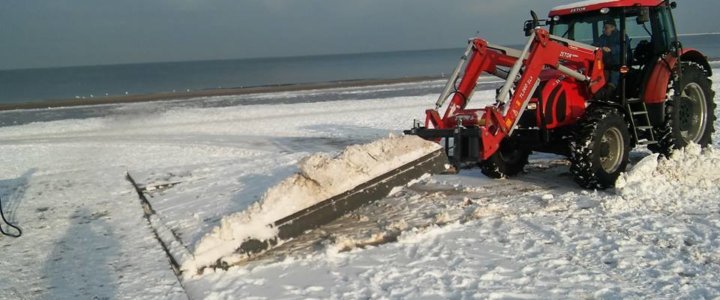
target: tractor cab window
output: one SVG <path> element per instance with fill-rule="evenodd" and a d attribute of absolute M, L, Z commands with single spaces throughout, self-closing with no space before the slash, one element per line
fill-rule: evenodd
<path fill-rule="evenodd" d="M 627 17 L 626 27 L 626 31 L 627 35 L 631 38 L 630 47 L 634 49 L 638 44 L 643 43 L 647 43 L 651 42 L 652 37 L 651 30 L 651 26 L 649 22 L 644 23 L 637 21 L 638 16 L 631 13 L 629 13 Z"/>
<path fill-rule="evenodd" d="M 563 16 L 556 20 L 551 25 L 551 34 L 561 36 L 582 43 L 594 46 L 603 51 L 603 60 L 608 84 L 617 88 L 620 83 L 620 66 L 625 65 L 623 53 L 628 53 L 623 50 L 623 39 L 620 34 L 621 16 L 622 11 L 617 10 L 610 13 L 593 12 L 573 15 Z"/>
<path fill-rule="evenodd" d="M 653 31 L 657 36 L 654 42 L 655 54 L 660 54 L 669 51 L 674 47 L 671 46 L 676 38 L 676 34 L 671 15 L 671 8 L 666 6 L 662 6 L 653 10 L 651 15 Z"/>
<path fill-rule="evenodd" d="M 602 27 L 597 25 L 599 23 L 591 21 L 592 22 L 575 22 L 574 27 L 573 35 L 572 39 L 579 42 L 587 44 L 592 44 L 596 41 L 599 34 L 598 30 L 596 28 Z"/>
<path fill-rule="evenodd" d="M 628 55 L 630 59 L 630 65 L 644 65 L 652 56 L 652 49 L 653 37 L 651 33 L 652 31 L 650 22 L 641 22 L 640 14 L 640 10 L 629 10 L 627 11 L 625 27 L 626 33 L 629 38 L 629 44 L 628 46 L 629 50 Z"/>
<path fill-rule="evenodd" d="M 616 24 L 619 24 L 621 18 L 597 13 L 588 13 L 586 14 L 582 14 L 566 16 L 562 16 L 559 20 L 553 22 L 551 26 L 551 33 L 554 35 L 570 39 L 579 42 L 591 45 L 597 42 L 603 33 L 603 23 L 609 20 L 614 20 Z"/>
<path fill-rule="evenodd" d="M 675 38 L 675 32 L 670 14 L 669 7 L 662 6 L 649 9 L 650 14 L 648 19 L 643 21 L 641 15 L 641 8 L 628 9 L 626 12 L 626 31 L 631 40 L 629 46 L 633 60 L 632 64 L 639 65 L 650 63 L 658 56 L 671 50 L 671 46 Z"/>

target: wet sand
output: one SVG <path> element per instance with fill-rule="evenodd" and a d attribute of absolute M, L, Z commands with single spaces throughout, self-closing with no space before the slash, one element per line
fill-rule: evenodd
<path fill-rule="evenodd" d="M 124 103 L 176 100 L 215 96 L 225 96 L 264 93 L 284 92 L 321 89 L 355 87 L 359 87 L 388 84 L 407 83 L 439 79 L 443 78 L 438 76 L 425 76 L 423 77 L 412 77 L 392 79 L 377 79 L 337 81 L 317 83 L 276 85 L 252 87 L 234 88 L 209 89 L 185 92 L 174 92 L 132 95 L 110 96 L 104 97 L 77 99 L 67 99 L 45 100 L 32 102 L 0 104 L 0 111 L 27 109 L 36 109 L 81 106 Z"/>

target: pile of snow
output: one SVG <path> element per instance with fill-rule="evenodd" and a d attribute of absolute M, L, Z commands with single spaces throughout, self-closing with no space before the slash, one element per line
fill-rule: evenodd
<path fill-rule="evenodd" d="M 690 144 L 686 148 L 677 150 L 668 158 L 660 157 L 656 154 L 650 155 L 642 159 L 628 172 L 619 177 L 616 183 L 617 192 L 625 201 L 609 201 L 606 206 L 620 210 L 631 208 L 642 208 L 654 210 L 671 206 L 680 207 L 690 203 L 681 203 L 697 201 L 700 205 L 707 198 L 708 190 L 716 190 L 720 185 L 720 153 L 711 146 L 703 150 L 698 144 Z"/>
<path fill-rule="evenodd" d="M 219 260 L 231 264 L 243 258 L 234 253 L 244 241 L 252 238 L 262 240 L 273 238 L 277 233 L 276 229 L 268 225 L 276 221 L 331 197 L 338 195 L 359 185 L 441 148 L 438 144 L 424 140 L 415 136 L 392 136 L 363 145 L 352 145 L 334 157 L 327 154 L 316 154 L 303 159 L 299 165 L 299 172 L 285 179 L 265 193 L 262 199 L 246 210 L 223 218 L 218 226 L 200 240 L 195 249 L 194 260 L 183 263 L 183 270 L 192 272 L 201 267 L 211 265 Z"/>

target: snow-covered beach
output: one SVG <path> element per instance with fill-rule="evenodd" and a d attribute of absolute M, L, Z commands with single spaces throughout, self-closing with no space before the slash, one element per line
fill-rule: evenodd
<path fill-rule="evenodd" d="M 319 242 L 293 255 L 281 255 L 242 266 L 177 277 L 166 254 L 154 233 L 160 226 L 176 260 L 191 257 L 199 241 L 226 215 L 242 211 L 259 199 L 265 190 L 295 172 L 301 158 L 317 152 L 336 153 L 349 145 L 369 142 L 410 127 L 436 99 L 441 80 L 374 86 L 213 97 L 203 99 L 5 112 L 14 115 L 72 115 L 72 110 L 95 112 L 84 118 L 50 118 L 45 122 L 27 122 L 0 128 L 0 195 L 9 218 L 25 230 L 19 240 L 0 236 L 0 298 L 54 298 L 191 299 L 418 298 L 602 298 L 714 298 L 720 296 L 720 204 L 717 150 L 701 153 L 692 147 L 674 159 L 659 162 L 642 149 L 632 153 L 633 168 L 618 189 L 595 192 L 582 190 L 573 184 L 565 160 L 549 155 L 533 155 L 527 173 L 509 180 L 492 180 L 471 169 L 456 175 L 429 176 L 338 222 L 357 222 L 360 230 L 353 232 L 314 232 Z M 143 187 L 155 213 L 154 225 L 149 225 L 134 187 L 124 178 L 128 171 Z M 490 99 L 496 91 L 489 89 L 476 92 L 474 99 Z M 720 77 L 715 69 L 713 89 L 719 90 Z"/>

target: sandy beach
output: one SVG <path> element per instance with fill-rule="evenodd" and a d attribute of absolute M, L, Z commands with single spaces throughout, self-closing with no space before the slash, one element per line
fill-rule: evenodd
<path fill-rule="evenodd" d="M 204 97 L 241 95 L 265 93 L 302 91 L 309 90 L 336 88 L 359 87 L 390 84 L 419 82 L 443 78 L 439 76 L 423 76 L 419 77 L 412 77 L 388 79 L 370 79 L 348 80 L 312 83 L 273 85 L 249 87 L 225 88 L 207 89 L 182 92 L 168 92 L 145 94 L 110 96 L 90 98 L 56 99 L 52 99 L 19 103 L 14 103 L 0 104 L 0 111 L 16 110 L 23 109 L 36 109 L 81 106 L 111 104 L 144 102 L 174 100 L 180 100 Z"/>

